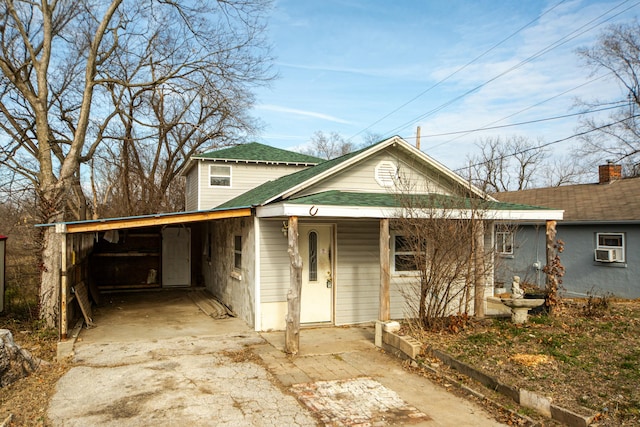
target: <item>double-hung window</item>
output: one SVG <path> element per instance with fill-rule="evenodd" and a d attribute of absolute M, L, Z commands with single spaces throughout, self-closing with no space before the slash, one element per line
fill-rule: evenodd
<path fill-rule="evenodd" d="M 500 227 L 496 233 L 496 252 L 501 255 L 513 255 L 513 251 L 514 235 L 513 231 L 503 227 Z"/>
<path fill-rule="evenodd" d="M 215 187 L 231 187 L 231 166 L 223 165 L 209 165 L 209 182 L 210 186 Z"/>
<path fill-rule="evenodd" d="M 392 266 L 393 272 L 400 274 L 405 273 L 417 273 L 423 269 L 419 267 L 424 262 L 426 266 L 426 243 L 424 240 L 420 241 L 416 238 L 399 234 L 392 234 Z"/>

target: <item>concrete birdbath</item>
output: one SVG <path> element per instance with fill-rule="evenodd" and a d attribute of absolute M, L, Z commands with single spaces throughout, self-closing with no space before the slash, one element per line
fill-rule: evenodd
<path fill-rule="evenodd" d="M 545 299 L 535 299 L 513 298 L 501 298 L 501 302 L 505 305 L 511 309 L 512 314 L 511 318 L 513 323 L 518 324 L 526 323 L 528 319 L 528 313 L 530 309 L 541 306 L 545 303 Z"/>

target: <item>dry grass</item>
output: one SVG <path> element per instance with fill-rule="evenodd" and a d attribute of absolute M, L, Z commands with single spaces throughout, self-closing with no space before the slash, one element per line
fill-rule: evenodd
<path fill-rule="evenodd" d="M 431 347 L 438 348 L 494 377 L 504 383 L 528 389 L 552 398 L 555 403 L 580 413 L 599 413 L 599 426 L 640 425 L 640 315 L 640 301 L 620 301 L 603 304 L 594 300 L 566 303 L 556 316 L 531 316 L 529 324 L 515 325 L 508 319 L 498 319 L 479 321 L 471 319 L 458 333 L 444 332 L 425 332 L 419 337 L 427 348 Z M 592 306 L 597 303 L 597 310 Z"/>
<path fill-rule="evenodd" d="M 36 357 L 45 361 L 36 372 L 6 387 L 0 389 L 0 423 L 11 417 L 8 426 L 47 426 L 46 413 L 49 401 L 53 395 L 57 381 L 68 369 L 67 365 L 55 362 L 57 335 L 55 331 L 39 329 L 37 322 L 22 322 L 5 318 L 0 318 L 0 328 L 11 330 L 16 343 Z"/>

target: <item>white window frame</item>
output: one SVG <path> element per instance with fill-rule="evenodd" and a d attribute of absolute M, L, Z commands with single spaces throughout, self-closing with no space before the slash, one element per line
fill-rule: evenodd
<path fill-rule="evenodd" d="M 501 255 L 514 255 L 514 232 L 510 230 L 503 230 L 501 231 L 496 231 L 496 252 Z M 506 239 L 508 239 L 510 244 L 511 245 L 507 244 Z"/>
<path fill-rule="evenodd" d="M 390 252 L 391 258 L 390 263 L 392 274 L 396 275 L 413 276 L 420 274 L 420 270 L 396 270 L 396 256 L 401 255 L 408 255 L 415 256 L 416 251 L 397 251 L 396 244 L 396 237 L 404 237 L 404 234 L 395 232 L 392 232 L 390 242 L 391 248 Z"/>
<path fill-rule="evenodd" d="M 226 188 L 232 188 L 232 168 L 230 165 L 210 164 L 208 171 L 209 172 L 208 179 L 209 187 Z M 212 184 L 212 178 L 228 178 L 229 185 L 222 185 Z M 212 168 L 228 168 L 228 175 L 216 174 L 212 174 Z"/>
<path fill-rule="evenodd" d="M 625 233 L 619 232 L 602 232 L 600 233 L 596 233 L 596 240 L 595 242 L 596 250 L 603 250 L 612 249 L 616 251 L 616 260 L 612 262 L 618 262 L 622 263 L 625 262 Z M 601 245 L 600 241 L 601 236 L 615 236 L 620 238 L 621 245 L 617 246 L 602 244 Z"/>

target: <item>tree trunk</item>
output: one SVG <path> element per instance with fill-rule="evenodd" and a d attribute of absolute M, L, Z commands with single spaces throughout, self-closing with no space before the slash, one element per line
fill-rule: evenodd
<path fill-rule="evenodd" d="M 40 319 L 44 321 L 47 327 L 52 328 L 57 327 L 59 318 L 60 278 L 61 252 L 62 235 L 56 232 L 54 226 L 50 226 L 45 228 L 44 232 L 42 258 L 42 268 L 40 290 Z"/>
<path fill-rule="evenodd" d="M 21 348 L 14 342 L 13 337 L 10 331 L 5 329 L 0 329 L 0 388 L 8 385 L 28 375 L 39 367 L 40 361 L 32 356 L 29 352 Z"/>
<path fill-rule="evenodd" d="M 288 229 L 288 251 L 290 259 L 290 288 L 287 295 L 288 309 L 286 320 L 285 347 L 286 354 L 297 355 L 299 349 L 300 317 L 301 305 L 302 267 L 302 260 L 299 253 L 298 244 L 298 218 L 294 216 L 289 218 Z"/>

